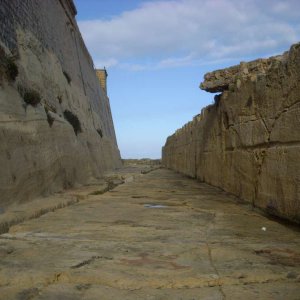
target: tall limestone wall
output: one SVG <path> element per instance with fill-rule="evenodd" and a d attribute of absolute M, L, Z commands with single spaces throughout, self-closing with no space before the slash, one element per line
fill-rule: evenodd
<path fill-rule="evenodd" d="M 72 0 L 1 0 L 0 11 L 0 177 L 0 209 L 12 203 L 22 202 L 39 195 L 44 195 L 79 184 L 87 184 L 102 176 L 103 172 L 120 166 L 121 162 L 114 129 L 109 100 L 96 75 L 92 60 L 85 46 L 75 20 L 76 10 Z"/>
<path fill-rule="evenodd" d="M 201 113 L 174 134 L 168 138 L 162 152 L 162 161 L 165 166 L 220 188 L 235 195 L 272 214 L 300 223 L 300 44 L 295 44 L 283 55 L 240 64 L 240 65 L 206 74 L 200 87 L 209 92 L 222 92 L 214 97 L 215 103 L 203 109 Z"/>

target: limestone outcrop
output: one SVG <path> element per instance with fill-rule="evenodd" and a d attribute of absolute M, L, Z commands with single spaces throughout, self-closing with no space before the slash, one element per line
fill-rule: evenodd
<path fill-rule="evenodd" d="M 210 92 L 223 92 L 215 97 L 215 103 L 203 109 L 201 113 L 174 134 L 168 138 L 162 152 L 162 161 L 165 166 L 218 187 L 239 197 L 272 214 L 300 223 L 300 93 L 300 44 L 294 44 L 289 51 L 282 55 L 266 59 L 262 59 L 206 74 L 200 88 Z"/>
<path fill-rule="evenodd" d="M 88 184 L 101 177 L 105 171 L 113 169 L 122 165 L 117 144 L 108 96 L 101 86 L 96 74 L 92 60 L 81 36 L 75 20 L 76 9 L 72 0 L 47 1 L 21 0 L 2 0 L 0 11 L 0 173 L 0 209 L 4 210 L 7 205 L 25 201 L 39 195 L 44 195 L 80 184 Z"/>
<path fill-rule="evenodd" d="M 258 76 L 264 76 L 269 70 L 275 66 L 285 62 L 288 57 L 288 52 L 286 52 L 282 55 L 275 56 L 267 59 L 259 59 L 249 62 L 241 62 L 240 65 L 233 66 L 225 69 L 218 70 L 205 74 L 204 78 L 205 80 L 200 84 L 200 88 L 208 92 L 214 93 L 221 92 L 228 90 L 234 90 L 236 84 L 239 89 L 242 80 L 245 81 L 250 80 L 254 82 L 256 81 Z"/>

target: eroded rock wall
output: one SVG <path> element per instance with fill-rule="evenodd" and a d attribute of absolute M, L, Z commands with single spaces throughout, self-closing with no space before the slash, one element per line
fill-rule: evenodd
<path fill-rule="evenodd" d="M 283 55 L 264 60 L 259 60 L 230 68 L 209 73 L 205 75 L 205 80 L 200 87 L 210 92 L 223 92 L 215 97 L 215 104 L 207 107 L 189 123 L 168 138 L 162 152 L 162 162 L 167 167 L 199 179 L 233 194 L 272 214 L 300 223 L 300 44 L 295 44 Z"/>
<path fill-rule="evenodd" d="M 92 60 L 86 48 L 77 26 L 75 18 L 76 10 L 72 0 L 2 0 L 0 8 L 0 148 L 0 208 L 21 201 L 25 201 L 38 195 L 44 195 L 79 184 L 89 183 L 102 176 L 105 171 L 121 166 L 120 155 L 117 144 L 110 107 L 109 99 L 97 79 Z"/>

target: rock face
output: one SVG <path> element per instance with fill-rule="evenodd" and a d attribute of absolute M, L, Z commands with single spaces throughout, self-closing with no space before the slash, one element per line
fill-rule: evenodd
<path fill-rule="evenodd" d="M 75 20 L 76 8 L 71 0 L 50 1 L 18 0 L 14 1 L 2 0 L 0 12 L 0 153 L 0 209 L 14 202 L 25 201 L 35 196 L 47 194 L 78 184 L 89 183 L 102 176 L 103 172 L 120 166 L 121 162 L 114 129 L 109 100 L 96 75 L 92 61 L 81 36 Z"/>
<path fill-rule="evenodd" d="M 228 90 L 234 91 L 236 85 L 238 89 L 241 84 L 241 80 L 245 81 L 250 80 L 254 82 L 257 80 L 257 77 L 266 75 L 269 69 L 273 68 L 277 65 L 286 61 L 288 57 L 288 52 L 286 52 L 282 55 L 275 56 L 267 59 L 259 59 L 246 63 L 241 61 L 240 65 L 233 66 L 228 68 L 207 73 L 204 77 L 205 81 L 200 84 L 200 88 L 206 91 L 213 93 L 222 92 Z"/>
<path fill-rule="evenodd" d="M 209 73 L 205 75 L 205 81 L 201 84 L 201 88 L 209 92 L 223 92 L 215 97 L 215 103 L 203 109 L 201 113 L 174 134 L 168 138 L 162 152 L 162 162 L 167 167 L 199 179 L 233 194 L 272 214 L 300 223 L 300 94 L 300 44 L 295 44 L 284 55 L 242 64 L 230 68 Z"/>

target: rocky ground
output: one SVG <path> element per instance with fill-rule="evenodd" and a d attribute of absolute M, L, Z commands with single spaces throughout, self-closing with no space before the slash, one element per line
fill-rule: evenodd
<path fill-rule="evenodd" d="M 142 165 L 135 165 L 106 176 L 102 183 L 76 189 L 25 205 L 9 209 L 0 215 L 1 230 L 0 241 L 0 299 L 185 299 L 300 299 L 300 233 L 299 228 L 270 219 L 233 197 L 220 190 L 165 169 L 142 169 Z"/>

